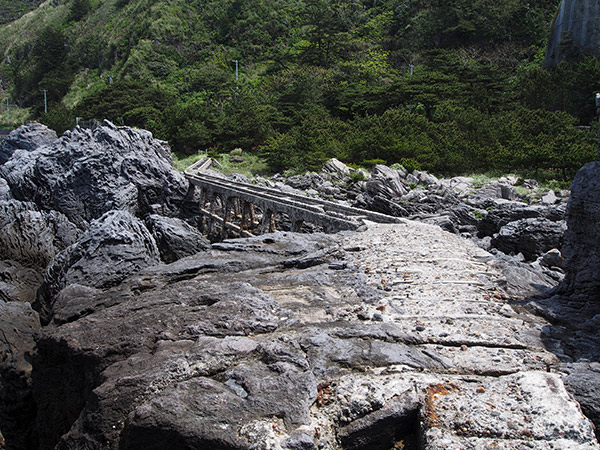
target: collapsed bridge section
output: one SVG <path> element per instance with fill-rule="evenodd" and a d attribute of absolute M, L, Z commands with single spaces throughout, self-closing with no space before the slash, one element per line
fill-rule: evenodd
<path fill-rule="evenodd" d="M 282 226 L 293 231 L 313 230 L 317 229 L 325 232 L 332 233 L 344 230 L 354 230 L 365 224 L 364 220 L 380 223 L 399 223 L 398 218 L 356 208 L 317 198 L 313 198 L 266 187 L 233 181 L 209 174 L 201 169 L 196 171 L 192 168 L 184 174 L 194 188 L 200 190 L 200 211 L 206 221 L 206 229 L 208 236 L 220 233 L 223 238 L 231 236 L 249 237 L 258 234 L 276 231 L 278 227 Z"/>

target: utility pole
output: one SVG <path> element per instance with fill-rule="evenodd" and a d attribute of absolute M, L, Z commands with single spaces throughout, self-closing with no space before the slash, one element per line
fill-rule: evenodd
<path fill-rule="evenodd" d="M 43 92 L 44 96 L 44 113 L 47 113 L 47 94 L 48 90 L 46 89 L 42 89 L 41 91 Z"/>
<path fill-rule="evenodd" d="M 411 79 L 413 75 L 414 65 L 412 64 L 409 65 L 410 73 L 410 74 Z M 412 114 L 412 95 L 411 98 L 409 106 L 409 113 Z"/>

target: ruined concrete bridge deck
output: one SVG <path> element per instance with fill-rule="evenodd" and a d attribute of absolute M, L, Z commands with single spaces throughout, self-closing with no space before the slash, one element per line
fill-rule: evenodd
<path fill-rule="evenodd" d="M 291 231 L 301 231 L 305 223 L 313 224 L 326 232 L 335 232 L 343 230 L 354 230 L 363 225 L 365 219 L 377 223 L 399 223 L 398 218 L 375 212 L 354 208 L 318 198 L 313 198 L 266 187 L 237 182 L 211 175 L 203 171 L 200 164 L 200 170 L 194 167 L 184 173 L 193 187 L 201 190 L 201 211 L 209 221 L 209 232 L 214 231 L 215 225 L 219 225 L 224 235 L 230 230 L 245 237 L 258 233 L 277 231 L 276 216 L 284 214 L 289 222 Z"/>

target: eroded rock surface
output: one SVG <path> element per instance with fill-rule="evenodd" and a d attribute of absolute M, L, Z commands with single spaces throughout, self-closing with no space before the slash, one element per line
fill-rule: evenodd
<path fill-rule="evenodd" d="M 109 211 L 117 209 L 126 210 L 135 215 L 142 216 L 149 213 L 159 213 L 165 215 L 178 215 L 187 195 L 188 185 L 180 173 L 172 169 L 170 153 L 166 143 L 152 138 L 151 132 L 123 127 L 116 127 L 109 122 L 93 131 L 79 128 L 67 133 L 49 145 L 44 145 L 29 152 L 16 152 L 0 169 L 0 176 L 6 179 L 14 197 L 19 200 L 35 202 L 40 209 L 60 211 L 72 222 L 83 228 L 87 223 Z"/>
<path fill-rule="evenodd" d="M 0 166 L 11 158 L 15 151 L 20 150 L 30 152 L 42 146 L 52 144 L 57 138 L 56 133 L 45 125 L 35 122 L 30 124 L 24 125 L 13 131 L 0 142 Z"/>
<path fill-rule="evenodd" d="M 37 313 L 32 310 L 29 303 L 0 301 L 0 430 L 8 444 L 6 448 L 11 449 L 30 449 L 35 447 L 35 433 L 33 427 L 36 414 L 36 410 L 31 391 L 32 379 L 32 367 L 31 363 L 35 346 L 34 335 L 40 328 L 40 323 Z"/>
<path fill-rule="evenodd" d="M 62 289 L 71 285 L 102 289 L 117 285 L 126 278 L 143 268 L 160 263 L 159 251 L 154 239 L 142 221 L 132 216 L 126 211 L 111 211 L 91 223 L 90 227 L 79 240 L 56 256 L 48 267 L 38 297 L 39 302 L 38 307 L 45 321 L 49 320 L 59 307 L 54 307 L 54 302 Z"/>
<path fill-rule="evenodd" d="M 279 233 L 214 244 L 211 249 L 167 265 L 150 267 L 109 290 L 63 293 L 70 313 L 56 318 L 39 338 L 34 380 L 41 448 L 113 448 L 318 449 L 385 449 L 424 442 L 425 448 L 455 449 L 466 448 L 598 448 L 591 425 L 565 390 L 560 375 L 551 372 L 558 359 L 544 347 L 544 321 L 509 301 L 498 282 L 502 275 L 484 250 L 435 226 L 406 221 L 395 225 L 371 225 L 368 231 L 334 236 Z"/>

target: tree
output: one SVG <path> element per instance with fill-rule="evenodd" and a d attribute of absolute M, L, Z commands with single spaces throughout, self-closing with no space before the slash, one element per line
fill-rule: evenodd
<path fill-rule="evenodd" d="M 74 21 L 79 21 L 87 15 L 91 9 L 91 5 L 90 0 L 72 0 L 70 8 L 70 19 Z"/>

